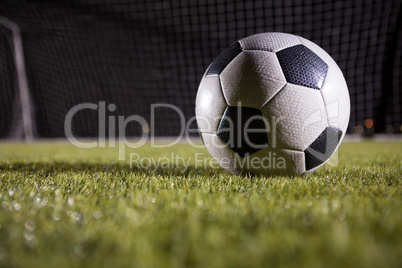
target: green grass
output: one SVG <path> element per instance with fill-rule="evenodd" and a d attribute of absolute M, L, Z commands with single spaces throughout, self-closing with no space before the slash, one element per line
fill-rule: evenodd
<path fill-rule="evenodd" d="M 169 169 L 157 168 L 153 170 L 130 168 L 128 161 L 118 161 L 117 148 L 79 149 L 65 142 L 11 143 L 0 143 L 0 266 L 7 267 L 224 267 L 402 267 L 402 182 L 401 177 L 402 142 L 373 142 L 367 141 L 358 143 L 344 143 L 339 150 L 339 165 L 335 167 L 327 165 L 310 175 L 303 177 L 281 177 L 235 176 L 221 170 L 194 165 L 194 153 L 200 152 L 208 156 L 204 149 L 195 149 L 183 143 L 167 149 L 152 149 L 149 145 L 126 151 L 139 153 L 142 158 L 168 156 L 173 152 L 191 162 L 190 168 L 181 173 L 182 165 Z"/>

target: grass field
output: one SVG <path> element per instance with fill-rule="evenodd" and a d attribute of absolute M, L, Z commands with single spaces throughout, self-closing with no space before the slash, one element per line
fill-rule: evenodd
<path fill-rule="evenodd" d="M 402 142 L 374 142 L 344 143 L 339 149 L 339 165 L 335 167 L 327 165 L 310 175 L 303 177 L 281 177 L 235 176 L 219 169 L 196 165 L 193 157 L 196 152 L 207 154 L 206 149 L 195 149 L 183 143 L 172 148 L 154 149 L 147 145 L 139 149 L 129 149 L 126 154 L 134 152 L 144 158 L 170 157 L 171 152 L 190 161 L 190 168 L 182 172 L 183 165 L 170 168 L 130 168 L 129 161 L 118 161 L 117 148 L 79 149 L 65 142 L 16 143 L 0 143 L 0 267 L 9 267 L 246 267 L 402 267 Z"/>

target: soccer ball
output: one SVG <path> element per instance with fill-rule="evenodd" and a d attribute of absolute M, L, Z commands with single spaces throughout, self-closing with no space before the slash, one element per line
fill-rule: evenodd
<path fill-rule="evenodd" d="M 319 46 L 299 36 L 283 33 L 261 33 L 244 38 L 234 43 L 221 53 L 209 66 L 200 83 L 196 99 L 196 116 L 200 135 L 209 153 L 227 170 L 234 173 L 247 172 L 266 175 L 300 175 L 312 172 L 324 164 L 334 153 L 343 139 L 348 125 L 350 113 L 350 103 L 347 85 L 340 69 L 332 58 Z"/>

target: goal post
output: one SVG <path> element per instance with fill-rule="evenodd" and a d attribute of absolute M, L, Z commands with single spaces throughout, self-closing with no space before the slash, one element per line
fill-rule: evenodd
<path fill-rule="evenodd" d="M 10 30 L 12 34 L 12 48 L 14 59 L 15 68 L 17 80 L 15 84 L 17 88 L 16 96 L 19 96 L 14 101 L 14 113 L 9 138 L 19 138 L 21 135 L 26 141 L 31 142 L 34 138 L 34 119 L 32 115 L 33 108 L 29 90 L 28 81 L 25 66 L 24 53 L 21 34 L 19 26 L 15 23 L 0 15 L 0 24 Z"/>

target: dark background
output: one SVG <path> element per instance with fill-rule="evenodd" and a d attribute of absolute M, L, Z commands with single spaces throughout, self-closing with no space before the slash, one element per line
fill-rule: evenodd
<path fill-rule="evenodd" d="M 116 104 L 117 110 L 107 115 L 141 115 L 149 121 L 150 113 L 150 104 L 162 102 L 176 105 L 183 111 L 187 119 L 194 115 L 194 105 L 198 84 L 207 66 L 223 49 L 236 40 L 255 33 L 275 31 L 300 35 L 320 45 L 335 59 L 344 73 L 348 84 L 351 98 L 351 117 L 348 132 L 367 135 L 375 133 L 401 133 L 401 61 L 402 55 L 401 0 L 375 1 L 332 1 L 300 0 L 239 2 L 235 1 L 124 1 L 120 0 L 44 1 L 2 0 L 0 4 L 0 15 L 18 24 L 22 33 L 26 65 L 38 137 L 63 137 L 65 114 L 78 103 L 103 101 Z M 17 83 L 13 58 L 12 33 L 6 28 L 0 25 L 0 137 L 7 138 L 17 135 L 11 129 L 16 113 Z M 96 136 L 98 132 L 97 112 L 92 111 L 78 113 L 73 122 L 74 134 L 82 136 Z M 179 123 L 177 114 L 170 110 L 156 114 L 155 135 L 164 136 L 178 135 Z M 127 130 L 127 135 L 140 135 L 141 129 L 132 123 Z M 370 129 L 365 126 L 365 119 L 373 119 L 374 125 Z"/>

